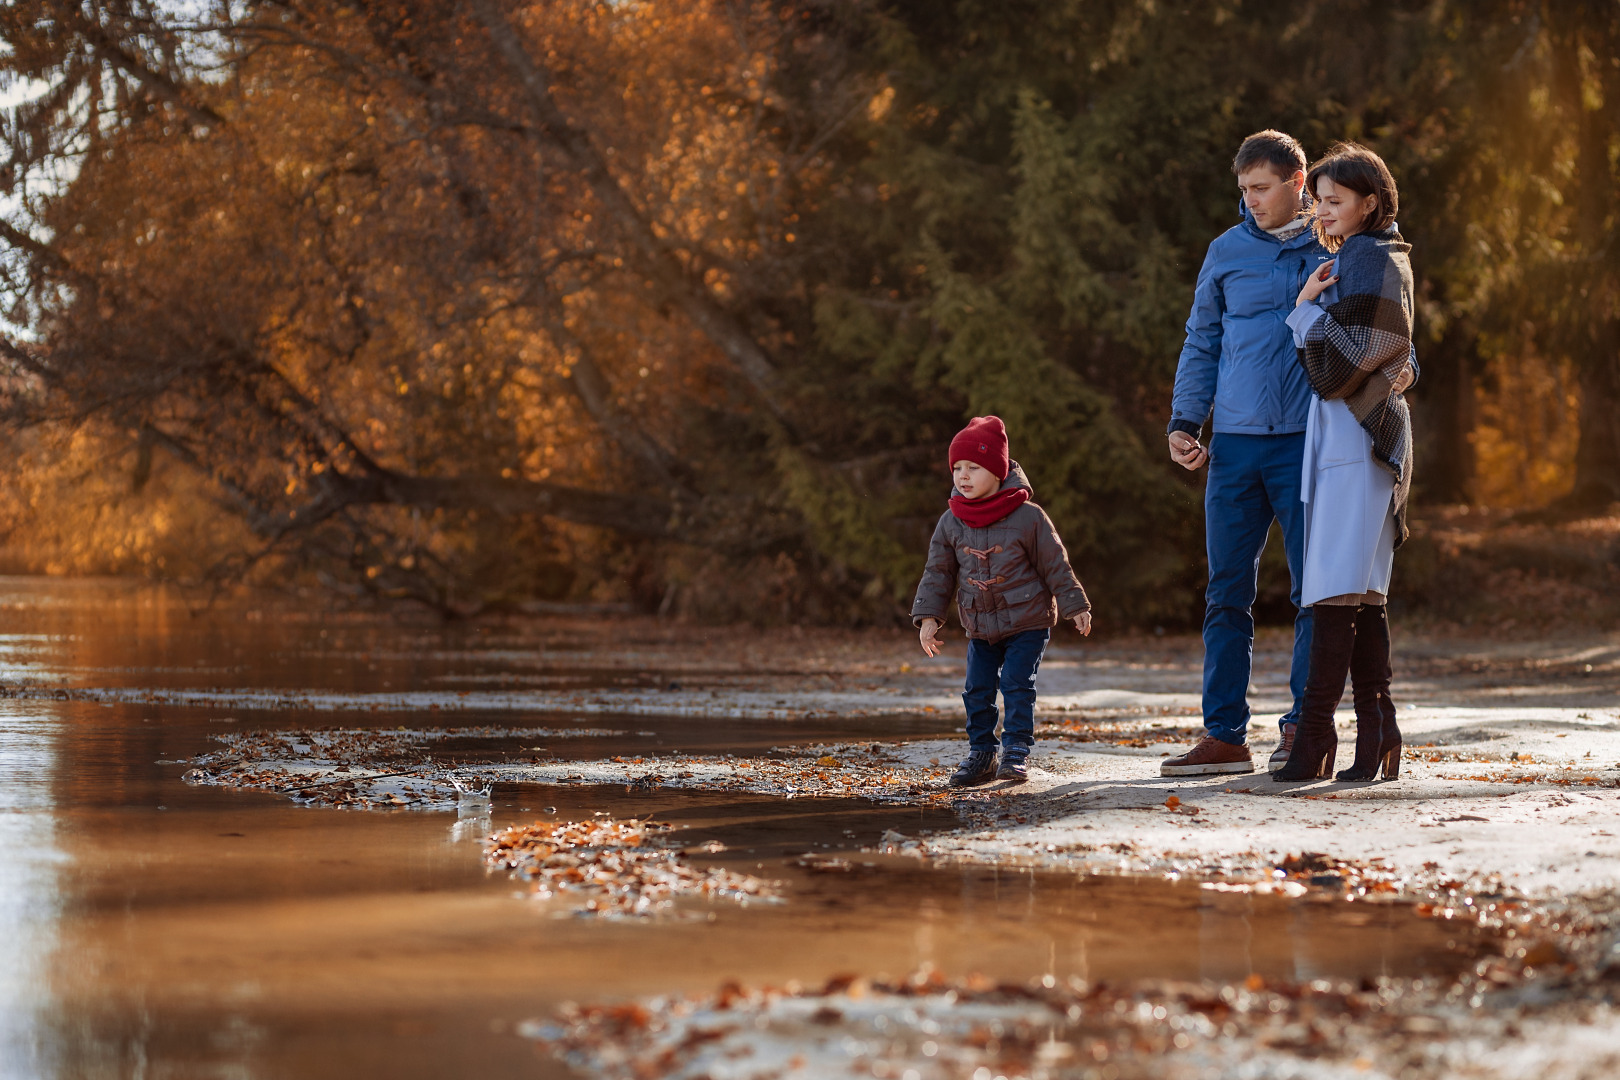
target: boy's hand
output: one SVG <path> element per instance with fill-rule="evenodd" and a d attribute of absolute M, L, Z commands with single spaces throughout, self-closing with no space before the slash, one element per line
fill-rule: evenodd
<path fill-rule="evenodd" d="M 936 636 L 938 630 L 942 625 L 940 621 L 932 618 L 926 618 L 919 629 L 919 640 L 924 653 L 929 657 L 933 657 L 939 653 L 942 648 L 942 644 Z"/>
<path fill-rule="evenodd" d="M 1091 614 L 1088 610 L 1075 617 L 1073 621 L 1076 629 L 1084 636 L 1089 636 L 1092 626 L 1092 619 Z"/>

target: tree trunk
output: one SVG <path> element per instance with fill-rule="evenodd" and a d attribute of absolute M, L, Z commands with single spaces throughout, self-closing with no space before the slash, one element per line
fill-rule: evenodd
<path fill-rule="evenodd" d="M 428 510 L 474 510 L 505 516 L 536 515 L 615 530 L 625 534 L 653 539 L 669 536 L 673 505 L 661 499 L 512 478 L 474 477 L 430 477 L 403 475 L 372 464 L 354 475 L 328 471 L 315 479 L 314 498 L 289 512 L 270 509 L 250 491 L 209 466 L 188 444 L 150 425 L 142 425 L 142 438 L 164 447 L 173 457 L 219 484 L 256 534 L 276 538 L 317 524 L 351 506 L 396 505 Z"/>
<path fill-rule="evenodd" d="M 483 510 L 503 515 L 539 515 L 611 529 L 631 535 L 653 538 L 667 536 L 671 506 L 662 500 L 518 479 L 479 477 L 418 477 L 390 473 L 362 481 L 344 494 L 348 503 L 394 504 L 425 509 Z"/>
<path fill-rule="evenodd" d="M 1620 237 L 1611 205 L 1616 185 L 1608 151 L 1616 133 L 1614 119 L 1620 84 L 1607 62 L 1616 21 L 1609 4 L 1582 4 L 1562 8 L 1563 24 L 1555 29 L 1555 59 L 1563 104 L 1576 122 L 1576 196 L 1578 226 L 1570 284 L 1578 292 L 1587 325 L 1570 327 L 1569 345 L 1579 373 L 1581 395 L 1574 489 L 1564 503 L 1573 513 L 1601 510 L 1620 497 L 1620 327 L 1612 308 L 1620 298 L 1620 257 L 1614 248 Z M 1582 46 L 1590 48 L 1597 59 L 1591 71 L 1583 71 Z M 1588 81 L 1598 82 L 1594 96 Z"/>
<path fill-rule="evenodd" d="M 1476 422 L 1476 388 L 1475 383 L 1477 332 L 1471 324 L 1454 321 L 1428 356 L 1419 356 L 1423 375 L 1413 394 L 1414 422 L 1420 442 L 1414 479 L 1421 487 L 1425 503 L 1472 503 L 1477 458 L 1470 437 Z"/>
<path fill-rule="evenodd" d="M 1579 436 L 1576 455 L 1574 488 L 1567 500 L 1570 509 L 1585 512 L 1601 511 L 1620 498 L 1620 325 L 1613 318 L 1595 319 L 1591 344 L 1586 355 L 1577 357 L 1580 389 Z"/>

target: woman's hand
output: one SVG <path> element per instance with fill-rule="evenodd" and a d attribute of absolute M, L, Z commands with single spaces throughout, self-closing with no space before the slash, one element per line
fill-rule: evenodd
<path fill-rule="evenodd" d="M 1336 266 L 1336 260 L 1321 265 L 1319 269 L 1310 276 L 1296 299 L 1296 306 L 1303 303 L 1313 301 L 1330 286 L 1339 280 L 1333 272 Z"/>
<path fill-rule="evenodd" d="M 1092 628 L 1092 618 L 1091 614 L 1088 610 L 1075 617 L 1073 621 L 1076 629 L 1084 636 L 1089 636 Z"/>
<path fill-rule="evenodd" d="M 929 657 L 933 657 L 940 652 L 942 645 L 936 635 L 941 625 L 940 621 L 932 618 L 925 618 L 919 630 L 919 640 L 924 653 Z"/>

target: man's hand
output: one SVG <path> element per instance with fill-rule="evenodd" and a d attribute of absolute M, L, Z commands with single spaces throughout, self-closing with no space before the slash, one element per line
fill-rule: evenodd
<path fill-rule="evenodd" d="M 929 657 L 933 657 L 939 653 L 942 648 L 942 644 L 937 637 L 937 631 L 942 625 L 940 621 L 932 618 L 925 618 L 919 630 L 919 639 L 923 652 Z"/>
<path fill-rule="evenodd" d="M 1172 460 L 1190 471 L 1195 471 L 1207 462 L 1208 456 L 1207 450 L 1194 436 L 1184 431 L 1175 431 L 1168 434 L 1169 451 Z"/>
<path fill-rule="evenodd" d="M 1073 621 L 1076 629 L 1084 636 L 1089 636 L 1092 626 L 1092 619 L 1090 611 L 1086 611 L 1075 617 Z"/>

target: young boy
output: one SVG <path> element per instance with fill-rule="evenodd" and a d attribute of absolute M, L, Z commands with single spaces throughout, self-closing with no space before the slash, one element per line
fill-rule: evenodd
<path fill-rule="evenodd" d="M 996 779 L 1022 782 L 1027 778 L 1026 761 L 1034 740 L 1034 679 L 1057 618 L 1071 620 L 1084 636 L 1091 630 L 1090 604 L 1050 519 L 1031 499 L 1032 490 L 1020 467 L 1009 458 L 1007 432 L 1000 417 L 975 417 L 951 442 L 948 456 L 956 493 L 936 526 L 912 611 L 923 652 L 932 658 L 942 648 L 937 636 L 953 596 L 969 640 L 964 698 L 970 752 L 949 781 L 951 787 L 978 786 Z M 998 684 L 1005 707 L 999 770 L 995 732 Z"/>

